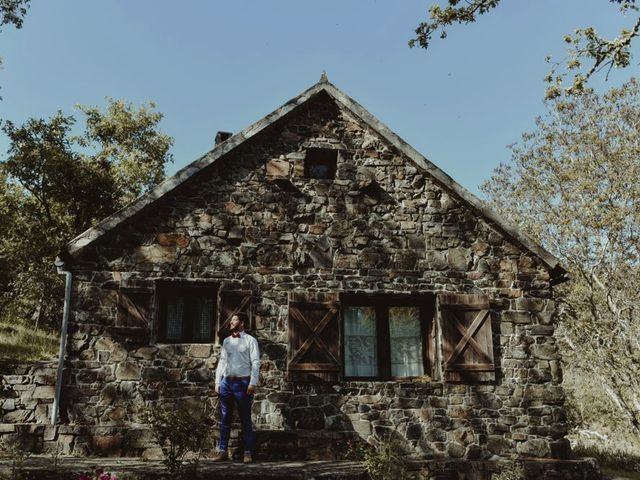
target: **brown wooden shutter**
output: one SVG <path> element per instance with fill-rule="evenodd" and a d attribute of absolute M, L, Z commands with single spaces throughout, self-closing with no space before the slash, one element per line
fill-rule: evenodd
<path fill-rule="evenodd" d="M 288 329 L 289 338 L 288 369 L 289 379 L 306 379 L 317 378 L 328 381 L 335 381 L 340 379 L 342 368 L 341 332 L 338 297 L 337 293 L 291 293 L 289 297 L 289 306 Z"/>
<path fill-rule="evenodd" d="M 249 291 L 221 291 L 220 296 L 220 310 L 218 336 L 220 343 L 230 334 L 229 326 L 232 317 L 239 313 L 243 313 L 246 317 L 248 322 L 245 326 L 246 330 L 250 330 L 254 328 L 252 311 L 253 299 L 253 294 Z"/>
<path fill-rule="evenodd" d="M 116 327 L 137 328 L 148 328 L 150 323 L 151 317 L 152 291 L 148 290 L 124 289 L 120 289 L 118 293 L 118 298 L 116 322 Z"/>
<path fill-rule="evenodd" d="M 448 381 L 490 381 L 495 380 L 495 370 L 491 321 L 488 296 L 481 295 L 443 293 L 438 296 L 442 331 L 444 370 L 444 379 Z"/>

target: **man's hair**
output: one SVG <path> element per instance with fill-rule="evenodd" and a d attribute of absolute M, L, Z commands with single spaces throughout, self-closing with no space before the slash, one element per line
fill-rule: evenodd
<path fill-rule="evenodd" d="M 243 324 L 246 328 L 248 325 L 248 319 L 246 314 L 244 313 L 238 312 L 240 313 L 237 313 L 233 316 L 237 316 L 238 318 Z"/>

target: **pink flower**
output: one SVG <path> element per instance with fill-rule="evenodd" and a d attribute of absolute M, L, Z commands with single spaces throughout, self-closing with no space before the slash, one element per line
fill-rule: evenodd
<path fill-rule="evenodd" d="M 108 473 L 101 473 L 99 476 L 99 480 L 111 480 L 111 475 Z"/>

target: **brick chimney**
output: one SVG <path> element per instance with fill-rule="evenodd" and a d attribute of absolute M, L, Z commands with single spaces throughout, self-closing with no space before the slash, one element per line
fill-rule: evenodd
<path fill-rule="evenodd" d="M 215 137 L 215 144 L 216 146 L 225 141 L 232 136 L 232 132 L 218 131 Z"/>

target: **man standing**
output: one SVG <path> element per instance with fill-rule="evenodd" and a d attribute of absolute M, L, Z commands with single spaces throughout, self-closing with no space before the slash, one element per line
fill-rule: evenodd
<path fill-rule="evenodd" d="M 251 406 L 255 389 L 259 379 L 260 360 L 258 341 L 244 331 L 245 323 L 244 316 L 234 315 L 230 322 L 231 335 L 224 340 L 215 376 L 215 392 L 220 396 L 221 416 L 220 439 L 217 454 L 213 457 L 212 461 L 221 461 L 228 460 L 228 444 L 231 428 L 231 418 L 233 403 L 237 403 L 240 417 L 244 449 L 244 463 L 252 463 L 253 441 L 253 431 L 251 417 Z"/>

